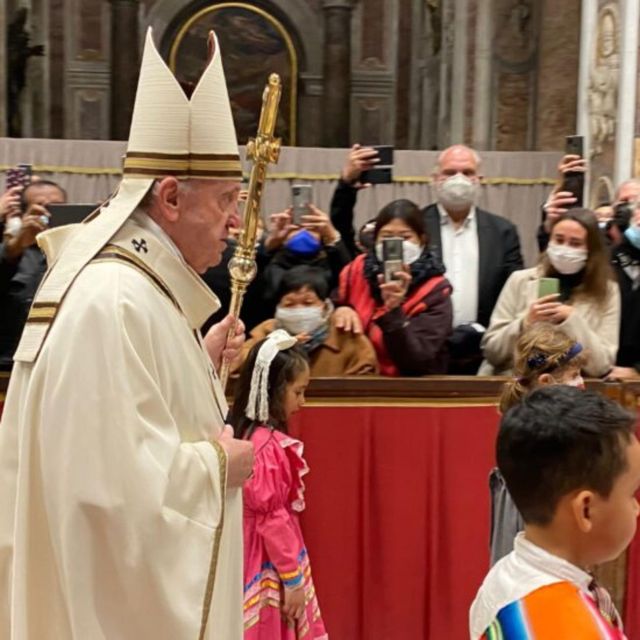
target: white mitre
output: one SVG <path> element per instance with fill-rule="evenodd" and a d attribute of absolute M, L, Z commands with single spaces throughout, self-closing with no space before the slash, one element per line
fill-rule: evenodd
<path fill-rule="evenodd" d="M 172 176 L 182 179 L 241 180 L 242 174 L 237 142 L 217 38 L 212 31 L 209 37 L 209 61 L 190 99 L 158 53 L 149 28 L 146 38 L 122 180 L 114 197 L 77 229 L 50 267 L 36 295 L 19 345 L 14 357 L 15 361 L 30 362 L 35 361 L 66 292 L 79 273 L 101 250 L 118 231 L 139 205 L 156 179 Z M 55 229 L 37 236 L 42 248 L 54 242 L 60 230 Z"/>

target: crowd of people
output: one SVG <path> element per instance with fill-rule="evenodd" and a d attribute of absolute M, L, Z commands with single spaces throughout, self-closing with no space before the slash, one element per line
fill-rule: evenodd
<path fill-rule="evenodd" d="M 640 181 L 631 180 L 619 185 L 614 202 L 593 212 L 575 207 L 576 197 L 561 188 L 564 173 L 587 170 L 584 159 L 566 155 L 559 164 L 559 182 L 544 205 L 538 236 L 540 256 L 537 266 L 525 270 L 517 228 L 504 217 L 481 209 L 476 204 L 481 177 L 481 157 L 467 146 L 455 145 L 442 152 L 432 175 L 437 201 L 423 208 L 407 199 L 393 200 L 357 230 L 354 224 L 354 209 L 359 191 L 370 186 L 361 182 L 361 175 L 377 163 L 376 150 L 355 144 L 348 153 L 327 214 L 311 204 L 306 214 L 294 224 L 291 206 L 268 217 L 256 250 L 257 276 L 248 289 L 241 315 L 250 341 L 232 368 L 235 376 L 252 344 L 280 327 L 294 334 L 310 356 L 312 378 L 379 374 L 384 376 L 463 375 L 509 375 L 513 368 L 514 347 L 522 332 L 539 321 L 552 323 L 585 346 L 584 375 L 624 380 L 640 375 L 640 213 Z M 4 237 L 0 246 L 0 300 L 5 310 L 0 321 L 0 369 L 8 371 L 35 292 L 47 267 L 35 236 L 47 227 L 47 204 L 67 201 L 66 193 L 58 184 L 38 179 L 26 188 L 12 187 L 0 198 L 0 223 Z M 223 307 L 204 324 L 203 330 L 222 319 L 232 292 L 227 266 L 238 240 L 230 236 L 221 262 L 201 276 L 220 299 Z M 404 267 L 385 282 L 383 242 L 387 238 L 401 238 Z M 549 277 L 558 280 L 558 292 L 541 295 L 540 283 Z"/>

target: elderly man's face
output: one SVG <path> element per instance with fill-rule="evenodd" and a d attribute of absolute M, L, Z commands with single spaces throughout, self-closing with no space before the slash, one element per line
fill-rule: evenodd
<path fill-rule="evenodd" d="M 189 265 L 200 274 L 209 268 L 220 263 L 226 244 L 230 228 L 239 226 L 237 203 L 240 190 L 240 181 L 220 181 L 192 180 L 187 184 L 183 184 L 178 191 L 176 206 L 179 218 L 172 224 L 170 235 Z"/>
<path fill-rule="evenodd" d="M 440 159 L 439 170 L 435 176 L 436 181 L 441 182 L 457 174 L 461 174 L 475 182 L 479 180 L 478 171 L 478 165 L 475 157 L 472 151 L 461 146 L 457 145 L 446 150 Z"/>

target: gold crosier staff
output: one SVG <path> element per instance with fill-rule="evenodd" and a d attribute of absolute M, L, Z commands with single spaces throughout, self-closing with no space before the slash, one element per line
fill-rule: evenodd
<path fill-rule="evenodd" d="M 256 275 L 255 248 L 258 220 L 260 215 L 260 205 L 268 163 L 277 163 L 279 156 L 281 140 L 273 137 L 282 89 L 279 74 L 272 73 L 269 77 L 264 93 L 257 135 L 254 139 L 250 139 L 246 146 L 247 157 L 253 162 L 248 189 L 248 194 L 244 210 L 244 223 L 239 243 L 229 264 L 232 294 L 229 314 L 238 319 L 246 289 Z M 223 388 L 227 386 L 230 362 L 224 360 L 220 375 Z M 227 341 L 236 334 L 236 321 L 227 335 Z"/>

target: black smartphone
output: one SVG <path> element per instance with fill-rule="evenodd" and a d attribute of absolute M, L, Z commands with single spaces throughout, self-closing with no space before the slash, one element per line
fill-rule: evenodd
<path fill-rule="evenodd" d="M 50 215 L 48 226 L 52 228 L 72 224 L 80 223 L 97 209 L 99 205 L 91 204 L 49 204 L 46 208 Z"/>
<path fill-rule="evenodd" d="M 398 279 L 396 273 L 403 270 L 403 242 L 402 238 L 385 238 L 382 240 L 383 256 L 384 282 L 390 282 Z"/>
<path fill-rule="evenodd" d="M 385 184 L 393 182 L 393 167 L 394 147 L 389 145 L 375 145 L 370 147 L 378 152 L 378 162 L 374 168 L 362 172 L 360 179 L 360 183 L 381 184 Z"/>
<path fill-rule="evenodd" d="M 584 200 L 584 194 L 585 176 L 584 172 L 566 172 L 564 176 L 562 187 L 562 191 L 567 191 L 572 193 L 577 201 L 569 207 L 572 208 L 582 208 Z M 584 158 L 584 136 L 573 135 L 566 137 L 565 154 L 577 155 Z"/>
<path fill-rule="evenodd" d="M 298 225 L 302 225 L 302 216 L 308 215 L 310 212 L 310 205 L 312 202 L 312 185 L 308 184 L 296 184 L 291 186 L 292 196 L 292 223 Z"/>

